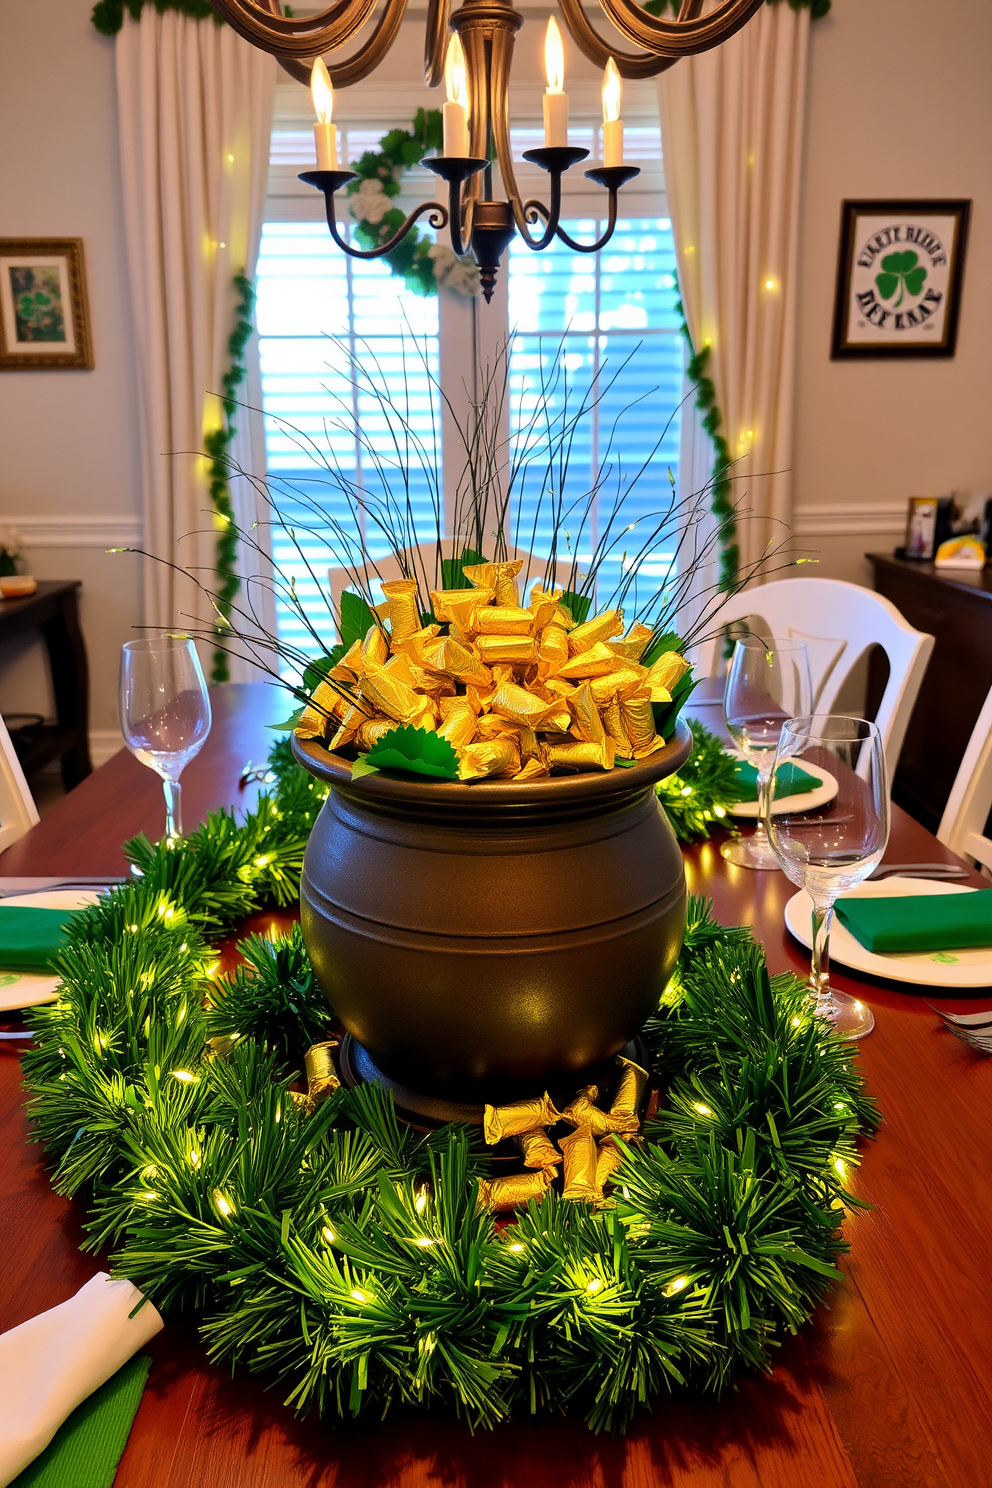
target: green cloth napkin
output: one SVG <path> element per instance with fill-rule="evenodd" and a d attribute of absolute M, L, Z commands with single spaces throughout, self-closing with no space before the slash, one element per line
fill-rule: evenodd
<path fill-rule="evenodd" d="M 151 1362 L 148 1356 L 139 1354 L 130 1360 L 68 1417 L 44 1452 L 12 1481 L 10 1488 L 111 1488 L 144 1390 Z"/>
<path fill-rule="evenodd" d="M 775 795 L 778 799 L 788 795 L 806 794 L 820 787 L 821 781 L 790 762 L 780 766 L 776 774 Z M 736 776 L 741 783 L 740 802 L 756 801 L 758 797 L 757 782 L 758 774 L 756 766 L 744 761 L 737 765 Z"/>
<path fill-rule="evenodd" d="M 48 969 L 65 940 L 65 933 L 73 914 L 68 910 L 0 905 L 0 968 L 37 971 Z"/>
<path fill-rule="evenodd" d="M 840 898 L 836 904 L 836 916 L 864 948 L 873 953 L 930 952 L 992 946 L 992 889 L 957 894 L 893 896 L 852 896 Z"/>

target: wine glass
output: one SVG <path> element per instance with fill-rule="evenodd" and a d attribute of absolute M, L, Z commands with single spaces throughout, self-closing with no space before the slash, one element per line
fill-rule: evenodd
<path fill-rule="evenodd" d="M 119 698 L 120 726 L 126 745 L 139 760 L 162 776 L 166 808 L 166 838 L 173 839 L 182 834 L 180 776 L 187 763 L 199 752 L 209 732 L 212 720 L 209 693 L 192 638 L 167 635 L 128 642 L 123 645 Z"/>
<path fill-rule="evenodd" d="M 810 663 L 806 644 L 798 640 L 750 636 L 736 641 L 724 693 L 725 720 L 730 735 L 748 761 L 756 766 L 758 777 L 758 813 L 753 836 L 734 839 L 721 848 L 722 857 L 739 866 L 761 870 L 778 869 L 779 863 L 768 842 L 767 825 L 771 772 L 782 724 L 790 718 L 811 714 L 813 706 Z"/>
<path fill-rule="evenodd" d="M 882 859 L 889 836 L 889 799 L 884 752 L 878 728 L 867 720 L 837 715 L 822 715 L 788 720 L 783 726 L 773 765 L 772 804 L 775 798 L 775 771 L 785 762 L 795 760 L 829 773 L 837 782 L 837 795 L 824 805 L 803 805 L 804 797 L 793 795 L 791 808 L 769 815 L 770 842 L 785 874 L 797 886 L 805 889 L 812 902 L 812 957 L 809 984 L 817 1015 L 828 1018 L 844 1040 L 864 1038 L 874 1025 L 874 1015 L 865 1003 L 830 987 L 828 961 L 829 939 L 835 899 L 869 877 Z"/>

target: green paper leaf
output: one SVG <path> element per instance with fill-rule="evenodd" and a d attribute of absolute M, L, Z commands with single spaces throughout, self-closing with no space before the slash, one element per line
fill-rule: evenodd
<path fill-rule="evenodd" d="M 357 779 L 373 773 L 379 773 L 379 769 L 377 765 L 370 763 L 367 755 L 360 755 L 352 765 L 352 779 Z"/>
<path fill-rule="evenodd" d="M 376 617 L 363 597 L 350 590 L 344 590 L 341 596 L 339 611 L 340 617 L 340 642 L 346 651 L 357 641 L 362 641 L 371 626 L 376 623 Z"/>
<path fill-rule="evenodd" d="M 458 779 L 458 758 L 450 742 L 435 732 L 406 725 L 390 731 L 366 754 L 366 761 L 379 769 L 390 769 L 442 779 Z"/>
<path fill-rule="evenodd" d="M 641 664 L 649 667 L 663 655 L 673 651 L 683 652 L 683 642 L 676 632 L 667 632 L 655 641 L 641 658 Z"/>
<path fill-rule="evenodd" d="M 591 596 L 579 595 L 572 591 L 566 591 L 562 592 L 561 602 L 570 612 L 576 625 L 582 624 L 587 617 L 591 606 Z"/>
<path fill-rule="evenodd" d="M 274 731 L 285 732 L 291 732 L 299 722 L 305 709 L 305 705 L 301 705 L 285 720 L 281 722 L 267 725 L 266 727 Z"/>
<path fill-rule="evenodd" d="M 463 570 L 465 566 L 474 566 L 487 562 L 486 557 L 472 549 L 465 549 L 460 556 L 454 559 L 442 559 L 442 584 L 445 589 L 467 589 L 471 587 L 469 580 L 465 576 Z"/>
<path fill-rule="evenodd" d="M 614 760 L 614 766 L 618 768 L 632 768 L 639 762 L 635 759 L 631 758 L 625 758 L 617 756 Z"/>
<path fill-rule="evenodd" d="M 674 731 L 679 714 L 688 697 L 702 678 L 693 678 L 691 667 L 677 683 L 669 703 L 656 703 L 652 705 L 656 730 L 667 743 Z"/>

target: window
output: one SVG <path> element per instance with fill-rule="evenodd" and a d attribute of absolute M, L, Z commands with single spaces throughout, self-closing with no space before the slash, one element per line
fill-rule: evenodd
<path fill-rule="evenodd" d="M 406 388 L 410 417 L 422 444 L 409 476 L 411 527 L 422 538 L 434 532 L 435 505 L 443 502 L 445 465 L 458 469 L 458 450 L 440 448 L 442 422 L 430 377 L 442 377 L 446 395 L 467 405 L 472 352 L 481 330 L 468 303 L 424 299 L 410 292 L 384 265 L 349 259 L 334 246 L 309 197 L 302 197 L 294 181 L 312 137 L 308 129 L 274 133 L 269 219 L 263 231 L 258 270 L 258 317 L 268 470 L 284 522 L 314 526 L 314 499 L 327 511 L 313 537 L 273 530 L 273 555 L 284 576 L 291 577 L 317 634 L 329 640 L 333 626 L 317 590 L 329 567 L 349 561 L 359 543 L 374 557 L 390 545 L 373 520 L 356 518 L 342 486 L 316 469 L 308 441 L 329 443 L 343 476 L 374 500 L 383 478 L 397 479 L 397 461 L 381 409 L 370 391 L 351 387 L 335 337 L 373 359 L 392 390 Z M 637 215 L 621 222 L 610 244 L 599 254 L 576 254 L 560 241 L 540 254 L 515 241 L 503 263 L 508 309 L 481 306 L 489 346 L 500 344 L 509 323 L 516 331 L 510 358 L 510 436 L 517 439 L 543 383 L 555 382 L 560 407 L 566 381 L 574 396 L 600 371 L 609 387 L 575 445 L 563 493 L 566 508 L 607 473 L 586 526 L 565 539 L 581 559 L 591 553 L 618 492 L 618 452 L 627 475 L 644 466 L 638 485 L 622 502 L 623 527 L 632 537 L 610 555 L 604 575 L 611 591 L 631 570 L 654 591 L 673 559 L 670 542 L 637 559 L 648 516 L 666 498 L 677 467 L 683 356 L 675 305 L 677 294 L 671 224 L 665 216 Z M 535 497 L 526 491 L 511 519 L 510 541 L 540 553 L 549 550 L 549 511 L 536 521 Z M 566 230 L 579 241 L 594 241 L 603 224 L 581 213 L 599 206 L 598 200 L 582 196 L 570 199 Z M 276 606 L 280 638 L 307 651 L 314 643 L 287 605 Z M 660 137 L 656 126 L 628 129 L 628 153 L 657 161 Z M 384 129 L 371 127 L 347 139 L 347 159 L 373 145 Z M 660 199 L 660 179 L 634 201 L 642 212 Z M 401 351 L 408 324 L 422 349 L 423 361 Z M 339 426 L 345 410 L 358 416 L 362 441 Z M 535 143 L 523 129 L 514 133 L 515 155 Z M 530 196 L 540 187 L 521 167 L 520 186 Z M 431 177 L 406 178 L 418 200 Z M 596 131 L 591 124 L 580 143 L 597 151 Z"/>

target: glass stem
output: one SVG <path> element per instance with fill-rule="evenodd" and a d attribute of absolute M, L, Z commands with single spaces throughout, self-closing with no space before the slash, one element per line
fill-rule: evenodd
<path fill-rule="evenodd" d="M 754 837 L 765 846 L 768 846 L 768 835 L 767 824 L 771 799 L 773 757 L 766 753 L 760 757 L 757 774 L 758 808 Z"/>
<path fill-rule="evenodd" d="M 815 1002 L 815 1011 L 818 1016 L 828 1017 L 830 1012 L 829 965 L 829 939 L 833 913 L 833 903 L 823 906 L 814 903 L 812 914 L 812 948 L 811 969 L 809 983 L 811 995 Z"/>
<path fill-rule="evenodd" d="M 182 836 L 181 796 L 181 787 L 179 781 L 173 781 L 163 778 L 163 786 L 166 808 L 166 823 L 165 836 L 171 840 Z"/>

